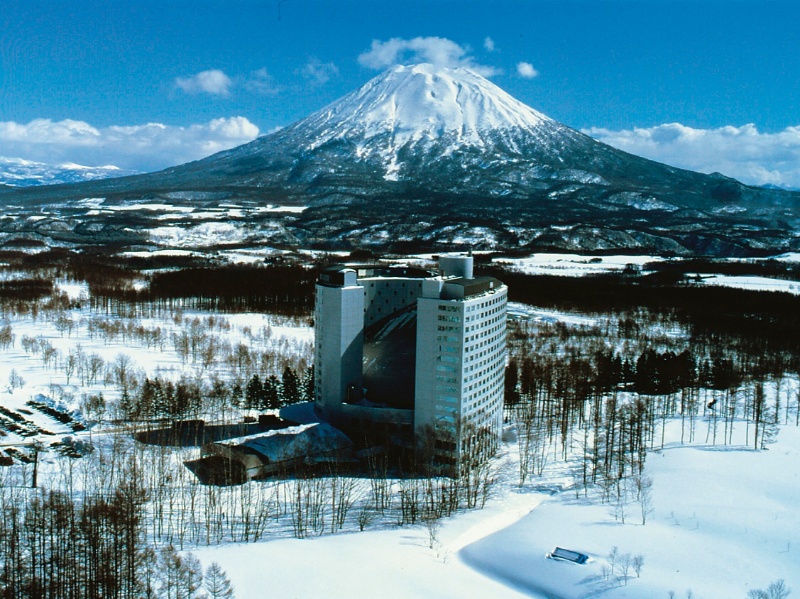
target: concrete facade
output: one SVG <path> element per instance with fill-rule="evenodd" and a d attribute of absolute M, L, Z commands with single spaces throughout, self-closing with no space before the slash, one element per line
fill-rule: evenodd
<path fill-rule="evenodd" d="M 324 415 L 345 401 L 353 400 L 354 394 L 360 396 L 362 385 L 363 334 L 364 330 L 363 287 L 357 283 L 356 272 L 351 269 L 323 273 L 316 285 L 315 312 L 315 323 L 325 323 L 315 329 L 315 393 L 318 406 Z"/>
<path fill-rule="evenodd" d="M 485 278 L 444 280 L 440 291 L 429 290 L 418 302 L 417 355 L 415 385 L 415 437 L 433 436 L 435 452 L 443 462 L 448 451 L 463 457 L 466 453 L 492 451 L 502 428 L 502 413 L 506 352 L 506 319 L 507 287 L 497 279 Z M 473 446 L 475 435 L 480 435 L 482 447 Z"/>

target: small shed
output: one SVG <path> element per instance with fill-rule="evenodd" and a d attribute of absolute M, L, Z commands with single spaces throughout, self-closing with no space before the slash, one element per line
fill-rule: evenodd
<path fill-rule="evenodd" d="M 557 546 L 553 551 L 547 554 L 546 558 L 568 561 L 578 564 L 583 564 L 587 562 L 589 558 L 589 556 L 576 551 L 565 549 Z"/>

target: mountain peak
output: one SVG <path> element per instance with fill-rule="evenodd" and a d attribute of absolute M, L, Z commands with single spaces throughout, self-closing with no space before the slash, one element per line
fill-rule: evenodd
<path fill-rule="evenodd" d="M 446 140 L 451 150 L 462 146 L 485 147 L 489 135 L 496 136 L 499 132 L 536 133 L 543 123 L 556 124 L 551 119 L 520 102 L 483 77 L 468 68 L 448 68 L 425 64 L 391 67 L 355 91 L 298 123 L 294 127 L 316 132 L 311 138 L 311 149 L 333 140 L 347 139 L 367 143 L 361 154 L 377 151 L 378 147 L 369 147 L 369 141 L 381 140 L 382 152 L 391 152 L 406 145 Z"/>

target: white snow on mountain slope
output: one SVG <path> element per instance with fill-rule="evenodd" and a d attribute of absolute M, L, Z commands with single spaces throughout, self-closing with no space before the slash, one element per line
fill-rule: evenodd
<path fill-rule="evenodd" d="M 0 184 L 18 187 L 70 183 L 130 175 L 134 171 L 126 171 L 112 165 L 91 167 L 68 162 L 56 165 L 27 160 L 20 158 L 0 157 Z"/>
<path fill-rule="evenodd" d="M 372 80 L 359 89 L 293 126 L 299 130 L 316 132 L 315 138 L 308 143 L 309 151 L 333 140 L 354 140 L 359 144 L 358 152 L 361 157 L 377 152 L 396 154 L 397 150 L 407 145 L 445 140 L 450 146 L 444 154 L 464 146 L 480 148 L 490 146 L 490 137 L 503 136 L 513 149 L 520 134 L 541 137 L 543 124 L 548 128 L 561 128 L 558 123 L 515 99 L 495 85 L 467 68 L 441 68 L 426 63 L 412 66 L 397 66 Z"/>

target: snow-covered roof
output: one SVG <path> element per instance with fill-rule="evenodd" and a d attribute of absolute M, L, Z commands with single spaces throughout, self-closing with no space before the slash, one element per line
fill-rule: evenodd
<path fill-rule="evenodd" d="M 345 434 L 327 423 L 317 423 L 313 424 L 297 426 L 242 438 L 234 445 L 238 449 L 256 454 L 267 462 L 280 462 L 352 447 L 353 443 Z"/>

